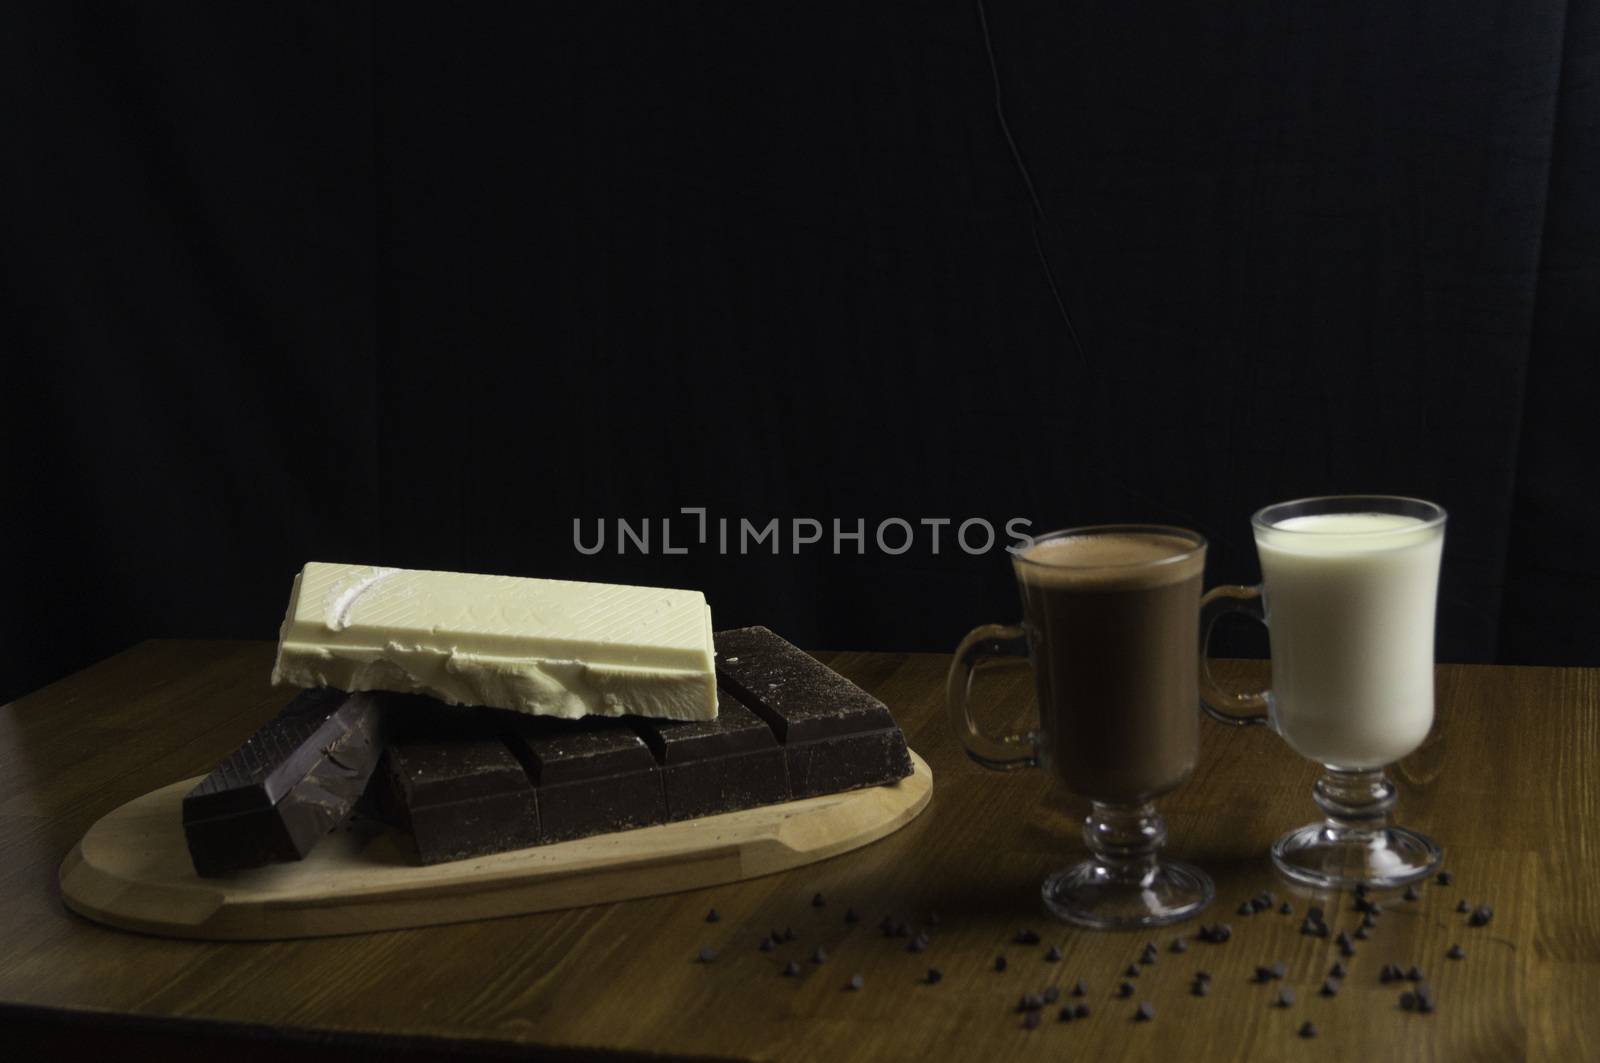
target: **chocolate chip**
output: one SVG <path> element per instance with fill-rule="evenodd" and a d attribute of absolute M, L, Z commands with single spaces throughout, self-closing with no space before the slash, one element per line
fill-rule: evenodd
<path fill-rule="evenodd" d="M 1020 1011 L 1037 1011 L 1043 1007 L 1044 1001 L 1041 995 L 1037 993 L 1026 993 L 1020 999 L 1017 1010 Z"/>
<path fill-rule="evenodd" d="M 1283 1008 L 1291 1007 L 1295 1002 L 1295 995 L 1292 989 L 1285 987 L 1279 991 L 1276 1001 L 1277 1006 Z"/>
<path fill-rule="evenodd" d="M 1325 914 L 1323 910 L 1320 906 L 1311 906 L 1307 912 L 1307 919 L 1317 922 L 1321 922 L 1325 918 Z"/>
<path fill-rule="evenodd" d="M 819 945 L 814 950 L 810 958 L 810 962 L 814 964 L 819 964 L 824 963 L 827 959 L 827 954 L 825 949 Z"/>
<path fill-rule="evenodd" d="M 772 929 L 769 935 L 771 940 L 775 943 L 782 943 L 785 939 L 783 934 L 784 933 L 776 929 Z"/>
<path fill-rule="evenodd" d="M 1210 972 L 1202 969 L 1195 972 L 1195 978 L 1203 981 L 1210 982 L 1212 978 Z"/>
<path fill-rule="evenodd" d="M 907 951 L 914 953 L 920 953 L 926 950 L 930 943 L 926 933 L 919 933 L 907 944 Z"/>
<path fill-rule="evenodd" d="M 1253 914 L 1255 910 L 1249 902 L 1241 902 L 1237 910 L 1237 914 L 1241 916 L 1249 916 Z"/>
<path fill-rule="evenodd" d="M 1402 897 L 1407 901 L 1416 901 L 1420 899 L 1420 894 L 1415 885 L 1407 886 Z"/>
<path fill-rule="evenodd" d="M 1082 980 L 1078 980 L 1071 991 L 1071 995 L 1075 997 L 1082 997 L 1086 995 L 1087 991 L 1087 984 Z"/>
<path fill-rule="evenodd" d="M 1453 877 L 1451 872 L 1446 870 L 1438 872 L 1436 879 L 1439 885 L 1444 886 L 1452 885 Z"/>
<path fill-rule="evenodd" d="M 1337 995 L 1341 984 L 1339 980 L 1335 978 L 1330 978 L 1325 980 L 1320 990 L 1321 995 L 1327 997 L 1332 997 Z"/>
<path fill-rule="evenodd" d="M 859 923 L 860 918 L 857 912 L 852 908 L 847 908 L 844 918 L 845 923 L 851 925 Z"/>
<path fill-rule="evenodd" d="M 1417 987 L 1416 996 L 1417 1009 L 1423 1013 L 1431 1013 L 1435 1007 L 1435 1002 L 1430 990 L 1426 985 Z"/>
<path fill-rule="evenodd" d="M 1046 953 L 1045 958 L 1046 962 L 1059 962 L 1062 958 L 1062 954 L 1057 946 L 1052 945 Z"/>
<path fill-rule="evenodd" d="M 1458 960 L 1465 958 L 1466 953 L 1459 944 L 1453 944 L 1446 954 L 1449 959 Z"/>
<path fill-rule="evenodd" d="M 1090 1014 L 1090 1007 L 1085 1003 L 1079 1003 L 1073 1008 L 1075 1018 L 1080 1019 L 1087 1018 Z"/>
<path fill-rule="evenodd" d="M 1228 924 L 1222 923 L 1217 923 L 1213 929 L 1213 940 L 1217 943 L 1225 943 L 1231 938 L 1232 930 Z"/>
<path fill-rule="evenodd" d="M 1074 1008 L 1070 1005 L 1062 1007 L 1058 1014 L 1058 1021 L 1063 1022 L 1070 1022 L 1074 1017 Z"/>
<path fill-rule="evenodd" d="M 1308 1020 L 1301 1025 L 1297 1035 L 1304 1039 L 1314 1039 L 1317 1035 L 1318 1031 L 1314 1024 Z"/>
<path fill-rule="evenodd" d="M 1470 911 L 1470 906 L 1466 900 L 1463 899 L 1458 901 L 1455 910 L 1458 913 L 1466 913 Z"/>
<path fill-rule="evenodd" d="M 1140 973 L 1140 967 L 1136 964 L 1130 964 L 1125 970 L 1125 975 L 1130 978 L 1137 977 Z"/>
<path fill-rule="evenodd" d="M 763 952 L 771 952 L 776 945 L 771 937 L 764 937 L 758 945 L 759 950 Z"/>
<path fill-rule="evenodd" d="M 717 951 L 713 948 L 709 946 L 702 946 L 698 953 L 698 962 L 703 963 L 712 963 L 717 957 Z"/>
<path fill-rule="evenodd" d="M 1118 986 L 1118 995 L 1124 998 L 1131 997 L 1134 993 L 1134 987 L 1130 982 L 1124 981 Z"/>
<path fill-rule="evenodd" d="M 782 941 L 787 942 L 792 942 L 795 940 L 796 936 L 792 928 L 786 928 L 783 933 Z"/>
<path fill-rule="evenodd" d="M 1147 1001 L 1142 1001 L 1137 1008 L 1134 1017 L 1135 1021 L 1148 1021 L 1152 1020 L 1154 1015 L 1153 1006 Z"/>
<path fill-rule="evenodd" d="M 1326 937 L 1329 931 L 1325 923 L 1315 919 L 1308 915 L 1302 922 L 1300 929 L 1300 934 L 1311 936 Z"/>
<path fill-rule="evenodd" d="M 1023 1027 L 1028 1030 L 1036 1029 L 1041 1024 L 1041 1017 L 1039 1013 L 1035 1011 L 1031 1011 L 1024 1016 L 1023 1023 Z"/>
<path fill-rule="evenodd" d="M 1424 972 L 1419 966 L 1413 965 L 1405 974 L 1406 979 L 1413 982 L 1422 982 L 1425 978 Z"/>
<path fill-rule="evenodd" d="M 1281 962 L 1276 962 L 1268 969 L 1273 978 L 1280 979 L 1285 977 L 1287 973 L 1287 968 L 1285 964 Z"/>
<path fill-rule="evenodd" d="M 1370 914 L 1364 917 L 1359 928 L 1369 930 L 1376 928 L 1377 922 Z"/>
<path fill-rule="evenodd" d="M 801 972 L 800 966 L 796 961 L 790 960 L 784 967 L 782 972 L 785 977 L 798 977 Z"/>
<path fill-rule="evenodd" d="M 1041 995 L 1043 1000 L 1046 1005 L 1051 1005 L 1056 1003 L 1060 997 L 1060 987 L 1053 985 L 1047 987 L 1043 990 Z"/>
<path fill-rule="evenodd" d="M 1271 969 L 1267 966 L 1259 965 L 1255 969 L 1254 976 L 1254 980 L 1259 983 L 1264 983 L 1272 979 Z"/>
<path fill-rule="evenodd" d="M 818 908 L 825 906 L 826 902 L 821 892 L 818 892 L 814 894 L 811 902 L 812 906 Z"/>
<path fill-rule="evenodd" d="M 928 969 L 925 980 L 929 985 L 937 984 L 943 980 L 943 971 L 937 967 L 933 967 Z"/>
<path fill-rule="evenodd" d="M 1397 980 L 1396 967 L 1392 964 L 1387 964 L 1382 969 L 1380 973 L 1380 981 L 1386 984 Z"/>
<path fill-rule="evenodd" d="M 1174 938 L 1169 947 L 1170 951 L 1174 953 L 1185 953 L 1188 949 L 1187 941 L 1181 938 Z"/>
<path fill-rule="evenodd" d="M 1201 924 L 1196 935 L 1197 939 L 1203 942 L 1213 942 L 1213 932 L 1211 926 L 1207 924 Z"/>
<path fill-rule="evenodd" d="M 1292 915 L 1294 911 L 1293 906 L 1287 901 L 1282 903 L 1279 909 L 1280 914 L 1285 915 Z"/>
<path fill-rule="evenodd" d="M 1014 942 L 1021 945 L 1034 945 L 1039 943 L 1041 939 L 1039 935 L 1035 930 L 1027 929 L 1018 932 L 1014 938 Z"/>
<path fill-rule="evenodd" d="M 1342 947 L 1350 944 L 1351 940 L 1348 934 L 1341 931 L 1335 940 L 1337 945 Z"/>
<path fill-rule="evenodd" d="M 1354 940 L 1363 941 L 1368 939 L 1368 930 L 1364 927 L 1358 927 L 1352 936 Z"/>
<path fill-rule="evenodd" d="M 1210 986 L 1209 981 L 1198 979 L 1192 984 L 1191 991 L 1194 996 L 1203 997 L 1208 995 Z"/>
<path fill-rule="evenodd" d="M 714 906 L 708 910 L 705 919 L 706 923 L 715 923 L 720 922 L 721 918 L 720 914 Z"/>
<path fill-rule="evenodd" d="M 1399 1002 L 1402 1009 L 1410 1011 L 1415 1009 L 1417 1002 L 1415 994 L 1407 990 L 1400 995 Z"/>
<path fill-rule="evenodd" d="M 1356 952 L 1353 944 L 1348 943 L 1340 948 L 1340 955 L 1346 958 L 1353 958 Z"/>
<path fill-rule="evenodd" d="M 846 988 L 851 991 L 859 991 L 864 986 L 864 977 L 859 973 L 853 975 L 848 982 Z"/>
<path fill-rule="evenodd" d="M 1474 909 L 1469 919 L 1469 925 L 1479 927 L 1487 924 L 1493 918 L 1493 910 L 1487 905 L 1482 905 Z"/>
<path fill-rule="evenodd" d="M 1148 962 L 1154 962 L 1158 955 L 1158 949 L 1155 942 L 1147 942 L 1142 951 L 1142 956 L 1148 958 Z"/>
<path fill-rule="evenodd" d="M 994 970 L 997 972 L 1004 972 L 1007 968 L 1007 961 L 1004 955 L 996 956 L 994 963 Z"/>

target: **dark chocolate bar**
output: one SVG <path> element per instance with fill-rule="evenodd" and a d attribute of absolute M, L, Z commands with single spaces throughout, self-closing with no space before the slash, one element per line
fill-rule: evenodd
<path fill-rule="evenodd" d="M 791 800 L 888 783 L 911 774 L 912 768 L 904 737 L 883 703 L 763 626 L 724 631 L 715 635 L 718 675 L 722 685 L 768 721 L 784 748 Z"/>
<path fill-rule="evenodd" d="M 788 795 L 787 773 L 783 752 L 769 726 L 725 687 L 718 687 L 719 713 L 717 720 L 680 722 L 638 718 L 634 722 L 659 763 L 665 790 L 668 821 L 677 821 L 782 802 Z"/>
<path fill-rule="evenodd" d="M 342 822 L 360 799 L 382 751 L 381 716 L 376 695 L 323 689 L 303 692 L 196 786 L 183 800 L 183 826 L 195 871 L 204 876 L 301 859 L 321 837 Z"/>

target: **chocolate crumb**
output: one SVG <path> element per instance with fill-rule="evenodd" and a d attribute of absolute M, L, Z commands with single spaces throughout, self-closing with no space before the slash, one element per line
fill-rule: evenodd
<path fill-rule="evenodd" d="M 1036 1029 L 1040 1025 L 1041 1017 L 1039 1013 L 1035 1011 L 1030 1011 L 1024 1016 L 1023 1023 L 1023 1027 L 1028 1030 Z"/>
<path fill-rule="evenodd" d="M 1420 893 L 1414 885 L 1410 885 L 1405 890 L 1403 896 L 1406 901 L 1417 901 L 1420 897 Z"/>
<path fill-rule="evenodd" d="M 1405 974 L 1405 979 L 1414 982 L 1422 982 L 1425 978 L 1424 972 L 1419 966 L 1413 965 Z"/>
<path fill-rule="evenodd" d="M 1058 986 L 1051 985 L 1047 987 L 1042 991 L 1041 996 L 1045 1005 L 1054 1005 L 1060 998 L 1060 990 Z"/>
<path fill-rule="evenodd" d="M 943 973 L 941 969 L 936 967 L 928 968 L 925 980 L 928 985 L 937 984 L 943 980 Z"/>
<path fill-rule="evenodd" d="M 1435 1007 L 1435 1003 L 1430 989 L 1426 985 L 1417 987 L 1416 995 L 1417 1010 L 1423 1013 L 1432 1013 Z"/>
<path fill-rule="evenodd" d="M 1383 966 L 1380 975 L 1380 981 L 1386 984 L 1395 981 L 1396 977 L 1393 964 Z"/>
<path fill-rule="evenodd" d="M 1192 984 L 1191 991 L 1194 996 L 1201 997 L 1208 996 L 1210 985 L 1209 981 L 1198 979 Z"/>
<path fill-rule="evenodd" d="M 1082 980 L 1078 980 L 1071 991 L 1071 995 L 1078 997 L 1083 997 L 1087 992 L 1087 984 Z"/>
<path fill-rule="evenodd" d="M 1277 1007 L 1286 1008 L 1292 1006 L 1295 1002 L 1295 995 L 1293 990 L 1285 986 L 1279 991 L 1276 1002 Z"/>
<path fill-rule="evenodd" d="M 1211 982 L 1212 977 L 1209 971 L 1201 969 L 1196 971 L 1195 978 L 1202 981 Z"/>
<path fill-rule="evenodd" d="M 1335 962 L 1331 967 L 1329 971 L 1329 977 L 1340 979 L 1346 978 L 1348 972 L 1346 966 L 1341 962 Z"/>
<path fill-rule="evenodd" d="M 1090 1014 L 1089 1006 L 1085 1003 L 1079 1003 L 1073 1008 L 1075 1018 L 1080 1019 L 1087 1018 Z"/>
<path fill-rule="evenodd" d="M 1439 885 L 1444 886 L 1449 886 L 1453 881 L 1453 877 L 1452 873 L 1446 870 L 1442 870 L 1437 874 L 1436 879 Z"/>
<path fill-rule="evenodd" d="M 1318 1031 L 1314 1024 L 1308 1020 L 1301 1025 L 1297 1035 L 1304 1039 L 1314 1039 L 1317 1035 Z"/>
<path fill-rule="evenodd" d="M 785 977 L 798 977 L 801 972 L 800 966 L 796 961 L 790 960 L 784 967 L 782 972 Z"/>
<path fill-rule="evenodd" d="M 709 946 L 704 946 L 699 949 L 697 960 L 701 963 L 712 963 L 717 957 L 717 953 L 715 949 Z"/>
<path fill-rule="evenodd" d="M 814 894 L 811 902 L 812 906 L 818 908 L 825 906 L 826 902 L 821 892 L 818 892 Z"/>
<path fill-rule="evenodd" d="M 1063 1022 L 1070 1022 L 1074 1017 L 1074 1008 L 1070 1005 L 1066 1005 L 1061 1008 L 1058 1014 L 1058 1021 Z"/>
<path fill-rule="evenodd" d="M 1118 986 L 1118 995 L 1124 998 L 1131 997 L 1134 993 L 1134 987 L 1130 982 L 1124 981 Z"/>
<path fill-rule="evenodd" d="M 1466 913 L 1470 911 L 1470 906 L 1466 900 L 1463 899 L 1458 901 L 1455 910 L 1458 913 Z"/>
<path fill-rule="evenodd" d="M 1292 915 L 1294 911 L 1293 907 L 1290 902 L 1284 901 L 1279 909 L 1280 914 L 1285 915 Z"/>
<path fill-rule="evenodd" d="M 994 970 L 997 972 L 1004 972 L 1007 968 L 1007 961 L 1004 955 L 996 956 L 994 963 Z"/>
<path fill-rule="evenodd" d="M 1241 902 L 1237 910 L 1237 914 L 1241 916 L 1249 916 L 1254 914 L 1255 910 L 1249 902 Z"/>
<path fill-rule="evenodd" d="M 859 991 L 864 986 L 864 977 L 859 973 L 852 975 L 847 985 L 847 989 L 851 991 Z"/>
<path fill-rule="evenodd" d="M 1022 945 L 1034 945 L 1040 943 L 1040 935 L 1035 931 L 1028 928 L 1017 933 L 1014 939 L 1014 943 Z"/>
<path fill-rule="evenodd" d="M 1446 954 L 1449 959 L 1458 960 L 1465 958 L 1466 953 L 1459 944 L 1453 944 Z"/>
<path fill-rule="evenodd" d="M 1153 1006 L 1147 1001 L 1143 1001 L 1138 1006 L 1134 1015 L 1135 1021 L 1148 1021 L 1152 1020 L 1154 1015 Z"/>
<path fill-rule="evenodd" d="M 720 922 L 721 918 L 720 914 L 714 906 L 708 910 L 705 919 L 706 923 L 715 923 Z"/>
<path fill-rule="evenodd" d="M 1370 914 L 1363 917 L 1359 928 L 1369 930 L 1376 928 L 1377 923 L 1376 919 Z"/>
<path fill-rule="evenodd" d="M 1348 934 L 1344 932 L 1340 932 L 1336 939 L 1336 944 L 1342 948 L 1350 945 L 1351 939 Z"/>
<path fill-rule="evenodd" d="M 1025 993 L 1020 1000 L 1017 1009 L 1019 1012 L 1024 1011 L 1036 1011 L 1042 1008 L 1044 1003 L 1042 996 L 1037 993 Z"/>
<path fill-rule="evenodd" d="M 1046 962 L 1059 962 L 1062 958 L 1062 954 L 1057 946 L 1052 945 L 1045 955 Z"/>
<path fill-rule="evenodd" d="M 1187 941 L 1181 938 L 1174 938 L 1169 947 L 1171 952 L 1176 953 L 1185 953 L 1188 949 Z"/>
<path fill-rule="evenodd" d="M 1410 1011 L 1415 1009 L 1417 1003 L 1415 994 L 1407 990 L 1400 995 L 1399 1002 L 1402 1009 Z"/>
<path fill-rule="evenodd" d="M 1327 997 L 1332 997 L 1337 995 L 1341 984 L 1337 978 L 1330 978 L 1325 980 L 1320 990 L 1321 995 Z"/>
<path fill-rule="evenodd" d="M 1140 967 L 1136 964 L 1130 964 L 1125 970 L 1125 975 L 1130 978 L 1137 977 L 1140 973 Z"/>
<path fill-rule="evenodd" d="M 1480 927 L 1487 924 L 1492 918 L 1493 914 L 1492 908 L 1487 905 L 1482 905 L 1472 911 L 1469 921 L 1469 925 L 1476 927 Z"/>

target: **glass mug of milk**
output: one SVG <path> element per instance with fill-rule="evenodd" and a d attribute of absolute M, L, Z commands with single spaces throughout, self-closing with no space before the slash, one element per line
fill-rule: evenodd
<path fill-rule="evenodd" d="M 1441 848 L 1429 837 L 1390 823 L 1396 792 L 1383 770 L 1422 744 L 1433 722 L 1433 678 L 1436 602 L 1446 514 L 1440 506 L 1422 500 L 1385 496 L 1336 496 L 1304 499 L 1265 507 L 1251 518 L 1264 582 L 1256 587 L 1220 586 L 1205 594 L 1202 605 L 1202 651 L 1218 617 L 1243 611 L 1268 626 L 1273 686 L 1255 693 L 1227 692 L 1212 679 L 1204 651 L 1200 675 L 1202 706 L 1212 717 L 1229 724 L 1261 723 L 1272 727 L 1297 752 L 1325 766 L 1313 795 L 1326 818 L 1282 836 L 1271 848 L 1273 863 L 1289 878 L 1314 887 L 1336 889 L 1362 883 L 1386 888 L 1428 877 L 1441 862 Z"/>

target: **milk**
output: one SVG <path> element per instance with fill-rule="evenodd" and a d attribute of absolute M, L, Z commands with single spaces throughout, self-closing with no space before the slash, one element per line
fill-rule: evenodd
<path fill-rule="evenodd" d="M 1444 525 L 1390 513 L 1337 513 L 1293 517 L 1256 530 L 1271 648 L 1273 714 L 1276 728 L 1300 754 L 1334 768 L 1371 769 L 1390 764 L 1417 748 L 1428 733 L 1433 717 L 1433 651 L 1437 589 Z"/>

